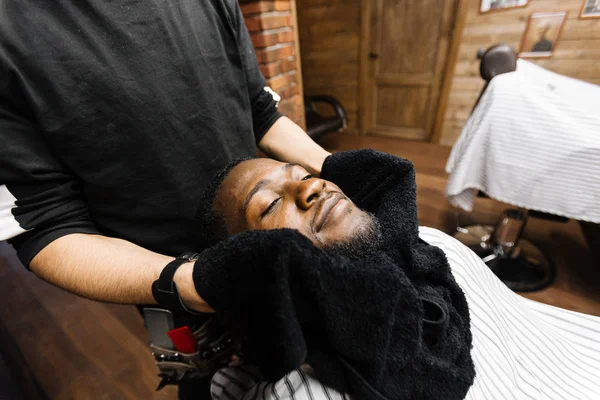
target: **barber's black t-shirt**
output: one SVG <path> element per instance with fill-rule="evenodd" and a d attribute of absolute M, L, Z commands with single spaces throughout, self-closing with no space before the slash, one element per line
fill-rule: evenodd
<path fill-rule="evenodd" d="M 273 96 L 267 90 L 236 0 L 140 0 L 118 1 L 90 0 L 0 0 L 0 240 L 10 238 L 25 266 L 46 245 L 60 236 L 72 233 L 97 233 L 123 238 L 160 253 L 173 255 L 195 249 L 193 216 L 198 195 L 215 172 L 235 157 L 255 155 L 256 144 L 279 116 Z"/>

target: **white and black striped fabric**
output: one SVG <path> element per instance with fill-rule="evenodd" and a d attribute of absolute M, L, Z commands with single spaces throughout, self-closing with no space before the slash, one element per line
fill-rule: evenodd
<path fill-rule="evenodd" d="M 524 60 L 518 60 L 517 71 L 499 75 L 493 78 L 454 146 L 446 167 L 450 175 L 445 194 L 453 205 L 471 212 L 477 189 L 481 190 L 492 198 L 521 207 L 600 224 L 600 112 L 598 107 L 600 99 L 600 86 L 556 74 Z"/>
<path fill-rule="evenodd" d="M 558 308 L 526 299 L 508 289 L 472 251 L 452 237 L 432 228 L 420 228 L 420 236 L 427 242 L 444 250 L 455 278 L 465 293 L 470 309 L 473 340 L 473 357 L 477 373 L 474 384 L 467 396 L 470 400 L 491 399 L 545 399 L 600 399 L 600 318 Z"/>
<path fill-rule="evenodd" d="M 351 400 L 350 396 L 327 387 L 316 378 L 309 366 L 305 365 L 300 369 L 293 371 L 277 382 L 269 382 L 261 379 L 261 375 L 256 369 L 246 366 L 222 369 L 213 377 L 211 387 L 212 399 L 234 400 Z"/>
<path fill-rule="evenodd" d="M 446 254 L 454 276 L 466 295 L 470 310 L 473 339 L 472 353 L 477 373 L 474 384 L 467 395 L 467 400 L 487 400 L 530 399 L 541 400 L 564 399 L 596 400 L 600 398 L 600 318 L 565 310 L 526 299 L 509 290 L 472 251 L 453 238 L 435 229 L 421 227 L 419 236 L 429 243 L 443 249 Z M 223 369 L 214 376 L 211 389 L 213 400 L 274 400 L 278 399 L 309 400 L 350 400 L 349 396 L 326 387 L 314 377 L 309 367 L 305 366 L 276 382 L 265 382 L 253 367 L 244 366 Z"/>

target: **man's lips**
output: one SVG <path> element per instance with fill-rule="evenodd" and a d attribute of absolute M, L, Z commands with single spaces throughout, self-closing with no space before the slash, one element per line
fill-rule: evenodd
<path fill-rule="evenodd" d="M 333 194 L 329 197 L 325 199 L 319 208 L 316 218 L 315 229 L 316 232 L 319 232 L 324 224 L 331 210 L 342 200 L 346 198 L 343 194 L 338 192 Z"/>

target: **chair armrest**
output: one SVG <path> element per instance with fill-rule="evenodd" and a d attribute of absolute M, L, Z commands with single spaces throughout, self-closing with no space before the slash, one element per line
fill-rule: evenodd
<path fill-rule="evenodd" d="M 317 95 L 313 96 L 306 96 L 304 100 L 306 109 L 310 109 L 311 111 L 316 112 L 315 103 L 319 102 L 329 104 L 343 123 L 343 129 L 347 128 L 347 115 L 345 110 L 343 107 L 334 97 L 325 95 Z"/>

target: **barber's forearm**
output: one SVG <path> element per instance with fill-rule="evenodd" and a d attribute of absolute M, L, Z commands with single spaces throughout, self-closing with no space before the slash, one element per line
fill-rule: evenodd
<path fill-rule="evenodd" d="M 151 289 L 152 282 L 159 277 L 162 270 L 173 258 L 150 251 L 127 241 L 98 235 L 80 234 L 70 234 L 55 240 L 38 253 L 30 264 L 31 270 L 41 278 L 68 291 L 93 300 L 125 304 L 155 304 Z M 186 298 L 182 296 L 186 305 L 192 302 L 197 310 L 200 304 L 205 304 L 197 294 L 184 289 Z M 186 286 L 187 280 L 193 288 L 191 273 L 185 274 L 178 271 L 177 278 L 178 286 Z M 197 311 L 207 311 L 201 308 Z"/>
<path fill-rule="evenodd" d="M 312 174 L 319 175 L 325 158 L 330 154 L 310 138 L 305 131 L 287 117 L 280 117 L 272 126 L 262 139 L 259 144 L 260 149 L 270 156 L 281 161 L 298 164 L 302 166 Z"/>

